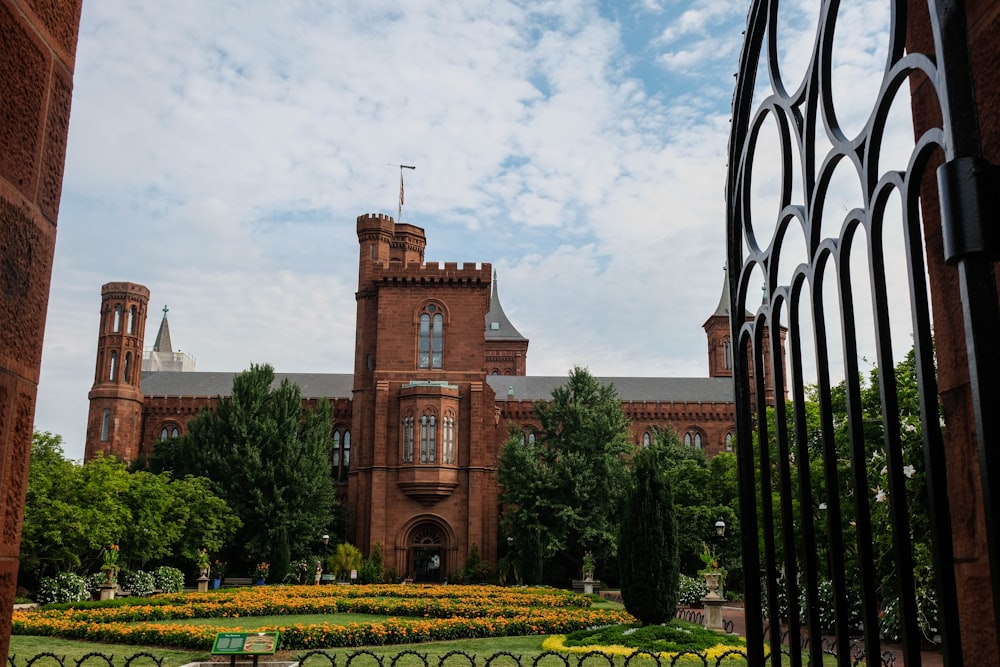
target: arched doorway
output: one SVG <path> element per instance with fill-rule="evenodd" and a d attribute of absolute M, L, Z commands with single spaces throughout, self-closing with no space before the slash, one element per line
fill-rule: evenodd
<path fill-rule="evenodd" d="M 408 558 L 408 572 L 415 583 L 437 583 L 445 580 L 447 551 L 448 544 L 440 528 L 430 523 L 424 523 L 419 525 L 412 530 L 407 544 Z"/>

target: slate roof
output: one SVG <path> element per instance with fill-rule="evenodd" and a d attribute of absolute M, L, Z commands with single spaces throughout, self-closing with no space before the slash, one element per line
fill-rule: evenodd
<path fill-rule="evenodd" d="M 732 378 L 601 377 L 596 379 L 603 384 L 613 384 L 621 399 L 627 401 L 702 402 L 733 402 Z M 207 397 L 226 396 L 230 394 L 236 372 L 192 372 L 158 371 L 142 373 L 142 392 L 147 397 L 170 396 Z M 498 400 L 506 400 L 509 387 L 513 388 L 512 400 L 548 400 L 554 388 L 566 384 L 567 376 L 487 376 L 487 382 L 493 388 Z M 298 385 L 304 398 L 352 398 L 353 374 L 295 373 L 275 373 L 275 386 L 285 378 Z"/>
<path fill-rule="evenodd" d="M 733 402 L 733 378 L 628 377 L 596 377 L 601 384 L 613 384 L 621 400 L 628 401 L 701 402 Z M 496 394 L 497 400 L 506 400 L 509 389 L 513 388 L 512 400 L 529 400 L 533 401 L 550 399 L 553 389 L 566 384 L 568 378 L 564 376 L 488 376 L 487 381 Z"/>
<path fill-rule="evenodd" d="M 485 321 L 485 340 L 515 340 L 522 341 L 527 339 L 517 331 L 504 312 L 498 296 L 498 282 L 495 272 L 494 273 L 490 305 Z"/>
<path fill-rule="evenodd" d="M 234 377 L 239 373 L 233 372 L 200 372 L 157 371 L 142 373 L 142 391 L 145 397 L 170 396 L 207 397 L 230 396 Z M 284 378 L 299 386 L 303 398 L 353 398 L 353 374 L 303 373 L 275 373 L 274 387 L 278 386 Z"/>

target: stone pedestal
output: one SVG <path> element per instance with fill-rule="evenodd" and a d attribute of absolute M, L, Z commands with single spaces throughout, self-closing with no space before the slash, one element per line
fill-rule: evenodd
<path fill-rule="evenodd" d="M 594 581 L 592 575 L 588 575 L 583 582 L 583 590 L 584 594 L 589 595 L 593 594 Z"/>
<path fill-rule="evenodd" d="M 208 588 L 208 584 L 209 580 L 204 574 L 198 578 L 197 582 L 197 586 L 198 592 L 202 593 L 207 592 Z"/>
<path fill-rule="evenodd" d="M 115 597 L 115 586 L 111 584 L 103 584 L 100 588 L 100 600 L 113 600 Z"/>
<path fill-rule="evenodd" d="M 722 606 L 724 601 L 721 597 L 716 596 L 715 598 L 709 597 L 702 598 L 702 602 L 704 606 L 704 628 L 714 630 L 723 630 Z"/>

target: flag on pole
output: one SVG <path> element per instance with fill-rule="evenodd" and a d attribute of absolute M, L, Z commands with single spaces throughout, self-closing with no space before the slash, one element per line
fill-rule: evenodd
<path fill-rule="evenodd" d="M 401 208 L 404 204 L 404 186 L 402 168 L 400 171 L 400 186 L 399 201 L 399 205 Z"/>

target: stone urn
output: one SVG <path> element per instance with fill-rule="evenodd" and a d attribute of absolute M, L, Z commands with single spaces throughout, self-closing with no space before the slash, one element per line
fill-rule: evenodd
<path fill-rule="evenodd" d="M 704 576 L 708 593 L 704 598 L 713 600 L 721 599 L 720 590 L 722 575 L 721 571 L 704 572 Z"/>

